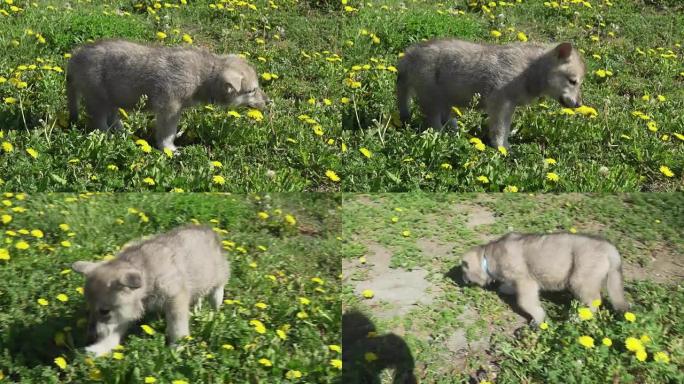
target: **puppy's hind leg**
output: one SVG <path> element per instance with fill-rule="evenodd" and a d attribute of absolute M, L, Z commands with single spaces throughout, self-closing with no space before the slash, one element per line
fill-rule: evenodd
<path fill-rule="evenodd" d="M 167 106 L 167 107 L 156 112 L 156 126 L 155 133 L 157 146 L 160 150 L 169 149 L 175 152 L 177 148 L 174 144 L 174 140 L 176 135 L 181 112 L 180 106 Z"/>
<path fill-rule="evenodd" d="M 396 83 L 396 89 L 397 105 L 399 112 L 399 117 L 403 125 L 407 124 L 410 119 L 410 88 L 408 83 L 407 74 L 402 72 L 399 72 Z"/>
<path fill-rule="evenodd" d="M 118 109 L 115 108 L 111 110 L 110 111 L 107 117 L 107 124 L 110 129 L 116 130 L 120 130 L 124 127 L 123 126 L 121 122 L 119 114 Z"/>
<path fill-rule="evenodd" d="M 487 136 L 489 145 L 495 148 L 502 146 L 506 148 L 510 147 L 508 139 L 510 132 L 511 121 L 514 110 L 514 106 L 509 102 L 498 102 L 494 100 L 489 102 L 487 106 L 488 120 L 488 129 Z"/>
<path fill-rule="evenodd" d="M 221 306 L 223 302 L 224 294 L 224 286 L 222 285 L 215 288 L 210 292 L 209 301 L 212 308 L 216 310 L 220 309 Z"/>
<path fill-rule="evenodd" d="M 593 301 L 601 298 L 601 281 L 600 277 L 589 281 L 589 279 L 585 279 L 581 284 L 577 284 L 576 286 L 572 286 L 572 290 L 576 297 L 593 312 L 597 309 L 591 305 Z"/>
<path fill-rule="evenodd" d="M 167 337 L 167 344 L 174 345 L 180 339 L 190 334 L 189 329 L 189 320 L 190 298 L 188 293 L 181 293 L 168 301 L 165 305 L 165 315 L 167 323 L 166 333 Z"/>
<path fill-rule="evenodd" d="M 109 113 L 108 108 L 104 107 L 100 104 L 91 100 L 86 102 L 86 107 L 88 114 L 90 118 L 91 127 L 104 132 L 108 130 L 108 123 L 107 125 L 108 113 Z"/>
<path fill-rule="evenodd" d="M 517 295 L 517 302 L 521 309 L 523 310 L 531 316 L 535 324 L 541 324 L 545 318 L 545 312 L 541 305 L 539 298 L 539 285 L 533 280 L 524 280 L 516 282 L 515 288 Z"/>

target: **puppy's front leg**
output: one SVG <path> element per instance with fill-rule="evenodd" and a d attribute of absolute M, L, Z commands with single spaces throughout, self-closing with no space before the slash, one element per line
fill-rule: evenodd
<path fill-rule="evenodd" d="M 189 329 L 189 320 L 190 298 L 188 293 L 180 293 L 166 303 L 165 308 L 165 313 L 167 324 L 166 332 L 168 345 L 175 345 L 176 341 L 190 334 Z"/>
<path fill-rule="evenodd" d="M 522 309 L 532 317 L 533 321 L 537 324 L 541 324 L 544 320 L 545 316 L 545 312 L 541 306 L 539 298 L 539 285 L 533 280 L 524 280 L 520 281 L 516 281 L 515 288 L 517 295 L 517 302 L 521 309 Z"/>
<path fill-rule="evenodd" d="M 488 103 L 487 112 L 489 116 L 488 121 L 488 144 L 495 148 L 502 146 L 506 148 L 510 148 L 510 145 L 508 141 L 512 116 L 514 111 L 514 106 L 509 102 L 499 102 L 495 100 Z"/>
<path fill-rule="evenodd" d="M 156 126 L 155 133 L 157 146 L 160 150 L 169 149 L 175 152 L 177 148 L 174 144 L 174 140 L 176 136 L 178 125 L 181 113 L 180 106 L 170 106 L 161 110 L 156 113 Z"/>
<path fill-rule="evenodd" d="M 100 356 L 105 354 L 109 352 L 121 343 L 120 342 L 129 324 L 124 324 L 118 326 L 114 328 L 108 336 L 85 348 L 86 352 L 94 354 L 96 356 Z"/>

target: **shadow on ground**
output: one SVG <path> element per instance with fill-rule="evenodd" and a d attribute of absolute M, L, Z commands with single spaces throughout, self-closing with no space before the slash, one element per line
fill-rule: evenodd
<path fill-rule="evenodd" d="M 567 320 L 569 317 L 572 295 L 564 291 L 559 292 L 540 292 L 540 298 L 544 307 L 547 312 L 547 316 L 551 317 L 555 321 Z M 505 294 L 499 291 L 499 283 L 495 283 L 483 288 L 495 292 L 500 299 L 510 307 L 512 311 L 530 321 L 531 317 L 518 306 L 515 295 Z M 460 265 L 452 267 L 444 276 L 457 286 L 463 287 L 468 286 L 463 277 L 463 272 L 461 266 Z M 550 303 L 552 308 L 548 308 Z"/>
<path fill-rule="evenodd" d="M 406 342 L 396 334 L 390 333 L 382 335 L 377 335 L 375 325 L 367 316 L 357 311 L 344 312 L 342 320 L 343 370 L 341 384 L 381 384 L 380 374 L 383 369 L 394 369 L 393 384 L 414 384 L 418 382 L 414 372 L 415 364 L 413 356 Z"/>

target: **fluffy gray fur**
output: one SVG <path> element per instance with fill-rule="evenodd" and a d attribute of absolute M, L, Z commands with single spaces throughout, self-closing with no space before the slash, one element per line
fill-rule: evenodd
<path fill-rule="evenodd" d="M 397 97 L 401 120 L 405 123 L 410 119 L 409 100 L 414 93 L 428 124 L 435 129 L 441 129 L 447 123 L 455 127 L 455 120 L 450 118 L 452 106 L 467 107 L 477 93 L 481 96 L 479 107 L 489 115 L 487 140 L 490 145 L 509 147 L 508 141 L 512 115 L 517 106 L 526 104 L 543 95 L 552 97 L 567 107 L 576 107 L 582 104 L 580 87 L 585 74 L 585 66 L 579 53 L 568 42 L 557 45 L 514 44 L 502 45 L 484 45 L 453 39 L 438 39 L 417 44 L 409 48 L 398 64 Z"/>
<path fill-rule="evenodd" d="M 592 301 L 601 298 L 602 287 L 606 285 L 610 300 L 614 308 L 619 311 L 626 311 L 629 307 L 624 295 L 621 257 L 616 247 L 607 241 L 593 236 L 564 233 L 542 234 L 528 234 L 510 233 L 487 244 L 474 247 L 462 257 L 463 280 L 484 286 L 494 281 L 502 282 L 501 289 L 503 293 L 516 294 L 518 305 L 537 323 L 544 322 L 545 314 L 539 300 L 539 290 L 554 291 L 569 290 L 583 303 L 593 309 L 591 305 Z M 483 270 L 483 258 L 486 259 L 487 270 Z"/>
<path fill-rule="evenodd" d="M 206 295 L 215 310 L 222 305 L 224 286 L 229 279 L 230 269 L 219 238 L 211 228 L 202 226 L 186 226 L 125 246 L 114 260 L 95 262 L 79 261 L 73 264 L 72 269 L 86 276 L 85 295 L 90 312 L 89 323 L 89 338 L 96 341 L 85 349 L 96 355 L 107 353 L 119 343 L 130 325 L 139 319 L 149 310 L 163 310 L 167 323 L 166 334 L 168 343 L 172 344 L 180 338 L 189 335 L 189 321 L 190 307 Z"/>
<path fill-rule="evenodd" d="M 71 124 L 78 119 L 78 104 L 80 97 L 84 98 L 86 108 L 94 128 L 104 130 L 121 128 L 118 108 L 129 109 L 134 107 L 144 94 L 148 98 L 146 106 L 156 114 L 156 143 L 159 148 L 175 150 L 174 141 L 182 109 L 198 103 L 214 103 L 238 106 L 244 105 L 263 110 L 269 101 L 265 93 L 260 89 L 256 72 L 245 59 L 236 55 L 217 55 L 201 49 L 191 48 L 148 46 L 122 40 L 102 40 L 82 47 L 75 51 L 68 64 L 67 75 L 67 95 Z"/>

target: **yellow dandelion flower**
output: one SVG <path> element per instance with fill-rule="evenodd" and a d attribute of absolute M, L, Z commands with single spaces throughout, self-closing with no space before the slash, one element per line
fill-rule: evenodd
<path fill-rule="evenodd" d="M 146 376 L 144 379 L 144 383 L 147 384 L 152 384 L 157 382 L 156 378 L 151 376 Z"/>
<path fill-rule="evenodd" d="M 20 241 L 15 244 L 15 247 L 20 250 L 25 250 L 29 248 L 30 246 L 27 242 L 23 241 Z"/>
<path fill-rule="evenodd" d="M 340 177 L 333 171 L 331 170 L 327 170 L 325 173 L 326 176 L 331 180 L 335 182 L 339 182 L 340 181 Z"/>
<path fill-rule="evenodd" d="M 289 214 L 286 214 L 284 218 L 285 221 L 290 225 L 295 225 L 297 221 L 296 221 L 295 217 Z"/>
<path fill-rule="evenodd" d="M 302 319 L 302 320 L 307 318 L 309 317 L 307 313 L 303 311 L 301 311 L 296 314 L 297 318 Z"/>
<path fill-rule="evenodd" d="M 144 183 L 150 186 L 154 186 L 156 183 L 154 179 L 150 177 L 147 177 L 142 180 L 143 182 Z"/>
<path fill-rule="evenodd" d="M 602 344 L 608 347 L 612 346 L 612 340 L 610 338 L 604 337 L 602 340 Z"/>
<path fill-rule="evenodd" d="M 36 159 L 38 157 L 38 153 L 35 149 L 31 148 L 27 148 L 26 151 L 32 158 Z"/>
<path fill-rule="evenodd" d="M 67 240 L 65 240 L 60 242 L 60 245 L 67 248 L 72 246 L 71 242 Z"/>
<path fill-rule="evenodd" d="M 258 122 L 263 120 L 264 116 L 263 116 L 262 112 L 256 109 L 251 109 L 247 112 L 247 116 Z"/>
<path fill-rule="evenodd" d="M 63 370 L 66 369 L 67 365 L 67 364 L 66 360 L 62 357 L 58 357 L 54 359 L 54 363 L 61 369 Z"/>
<path fill-rule="evenodd" d="M 266 328 L 264 324 L 260 321 L 256 319 L 252 319 L 254 320 L 250 320 L 249 324 L 253 326 L 255 331 L 260 334 L 262 334 L 266 333 Z"/>
<path fill-rule="evenodd" d="M 664 165 L 661 165 L 659 169 L 661 173 L 667 177 L 673 177 L 674 175 L 674 174 L 670 168 Z"/>
<path fill-rule="evenodd" d="M 646 351 L 643 349 L 641 349 L 636 351 L 635 355 L 637 359 L 638 360 L 642 362 L 646 360 L 648 355 Z"/>
<path fill-rule="evenodd" d="M 261 211 L 263 212 L 258 212 L 257 216 L 261 219 L 264 220 L 268 219 L 270 217 L 268 213 Z"/>
<path fill-rule="evenodd" d="M 342 348 L 338 345 L 330 345 L 328 346 L 329 350 L 339 353 L 343 352 L 342 351 Z"/>
<path fill-rule="evenodd" d="M 214 175 L 212 178 L 212 183 L 219 185 L 224 185 L 225 183 L 225 179 L 223 176 L 219 175 Z"/>
<path fill-rule="evenodd" d="M 223 349 L 228 350 L 233 350 L 235 349 L 233 345 L 229 344 L 223 344 L 222 347 Z"/>
<path fill-rule="evenodd" d="M 651 340 L 651 339 L 648 335 L 644 334 L 640 337 L 640 341 L 645 344 L 648 344 Z"/>
<path fill-rule="evenodd" d="M 358 150 L 366 157 L 369 158 L 373 157 L 372 156 L 372 152 L 366 148 L 363 147 Z"/>
<path fill-rule="evenodd" d="M 1 145 L 2 148 L 5 153 L 9 153 L 13 151 L 14 149 L 13 145 L 10 143 L 6 141 L 3 141 Z"/>
<path fill-rule="evenodd" d="M 491 36 L 495 38 L 499 38 L 502 34 L 500 31 L 496 30 L 492 30 L 491 32 L 490 30 L 490 36 Z"/>
<path fill-rule="evenodd" d="M 368 289 L 367 289 L 362 292 L 362 296 L 367 299 L 370 299 L 374 297 L 374 292 L 372 290 Z"/>
<path fill-rule="evenodd" d="M 162 40 L 166 39 L 167 38 L 167 34 L 163 32 L 160 31 L 156 33 L 156 35 L 157 39 Z"/>
<path fill-rule="evenodd" d="M 263 358 L 259 359 L 258 362 L 262 365 L 266 367 L 270 367 L 272 366 L 272 362 L 269 359 Z"/>
<path fill-rule="evenodd" d="M 342 361 L 339 359 L 333 359 L 331 360 L 330 361 L 330 365 L 335 368 L 339 370 L 343 369 L 342 368 Z"/>
<path fill-rule="evenodd" d="M 122 360 L 124 358 L 124 354 L 120 352 L 116 352 L 112 353 L 112 358 L 118 360 Z"/>
<path fill-rule="evenodd" d="M 594 346 L 594 340 L 592 337 L 588 336 L 580 336 L 578 339 L 578 343 L 586 348 L 593 348 Z"/>
<path fill-rule="evenodd" d="M 601 299 L 596 299 L 591 302 L 591 306 L 595 308 L 596 308 L 600 307 L 602 303 Z"/>
<path fill-rule="evenodd" d="M 8 250 L 4 248 L 0 248 L 0 260 L 3 260 L 7 261 L 11 258 Z"/>
<path fill-rule="evenodd" d="M 142 324 L 144 325 L 141 325 L 141 329 L 147 334 L 149 335 L 153 335 L 156 333 L 154 329 L 150 326 L 146 324 Z"/>
<path fill-rule="evenodd" d="M 481 175 L 476 178 L 476 179 L 482 183 L 485 184 L 489 183 L 490 181 L 487 176 Z"/>
<path fill-rule="evenodd" d="M 294 379 L 301 378 L 303 374 L 302 373 L 301 371 L 295 370 L 288 370 L 285 375 L 287 379 Z"/>
<path fill-rule="evenodd" d="M 579 318 L 582 320 L 589 320 L 593 318 L 593 314 L 589 308 L 588 308 L 582 307 L 584 308 L 579 308 L 578 311 Z"/>
<path fill-rule="evenodd" d="M 550 172 L 546 174 L 546 178 L 551 181 L 556 182 L 559 180 L 559 176 L 556 173 Z"/>
<path fill-rule="evenodd" d="M 517 39 L 522 42 L 524 42 L 528 41 L 528 38 L 524 32 L 520 31 L 517 34 Z"/>
<path fill-rule="evenodd" d="M 56 297 L 56 299 L 62 302 L 67 302 L 69 298 L 68 297 L 66 294 L 58 294 Z"/>
<path fill-rule="evenodd" d="M 643 350 L 644 346 L 642 342 L 638 339 L 633 337 L 628 337 L 625 341 L 625 347 L 630 351 L 635 352 L 639 350 Z"/>
<path fill-rule="evenodd" d="M 665 352 L 659 351 L 661 352 L 656 352 L 653 357 L 655 362 L 664 363 L 666 364 L 669 363 L 670 359 L 669 360 L 669 355 Z"/>
<path fill-rule="evenodd" d="M 0 222 L 1 220 L 3 224 L 7 224 L 11 222 L 13 219 L 11 215 L 3 214 L 4 215 L 0 216 Z"/>
<path fill-rule="evenodd" d="M 193 41 L 192 37 L 189 34 L 185 33 L 187 34 L 183 34 L 182 39 L 185 42 L 192 45 Z"/>
<path fill-rule="evenodd" d="M 30 232 L 32 236 L 36 237 L 37 238 L 42 238 L 44 237 L 44 233 L 40 230 L 39 229 L 35 229 Z"/>

